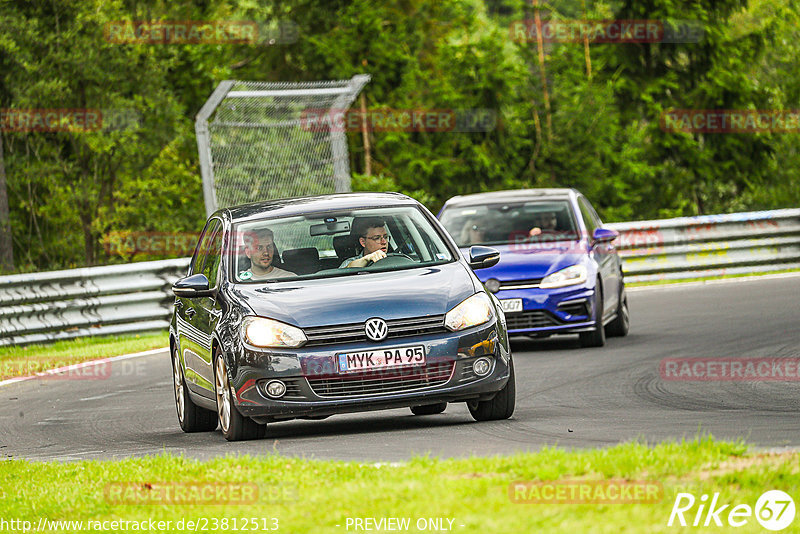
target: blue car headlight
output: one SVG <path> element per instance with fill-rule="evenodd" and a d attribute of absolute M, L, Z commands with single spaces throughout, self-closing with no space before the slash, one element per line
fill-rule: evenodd
<path fill-rule="evenodd" d="M 494 316 L 493 308 L 488 296 L 482 292 L 475 294 L 463 301 L 448 312 L 445 317 L 445 326 L 452 331 L 459 331 L 471 327 L 480 325 L 489 322 Z"/>
<path fill-rule="evenodd" d="M 306 343 L 307 339 L 304 333 L 301 329 L 291 325 L 270 319 L 250 316 L 245 318 L 242 324 L 242 329 L 245 341 L 251 345 L 264 348 L 271 347 L 285 347 L 294 348 L 299 347 Z"/>
<path fill-rule="evenodd" d="M 556 288 L 580 284 L 586 282 L 588 275 L 588 269 L 583 265 L 578 264 L 562 269 L 545 277 L 541 282 L 539 287 L 545 289 Z"/>

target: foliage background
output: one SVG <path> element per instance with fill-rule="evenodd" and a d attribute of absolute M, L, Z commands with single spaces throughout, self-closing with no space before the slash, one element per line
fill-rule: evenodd
<path fill-rule="evenodd" d="M 500 119 L 494 131 L 473 133 L 371 132 L 372 173 L 366 174 L 362 133 L 348 133 L 354 190 L 398 190 L 416 198 L 435 211 L 452 195 L 498 189 L 557 186 L 576 187 L 592 199 L 605 221 L 618 221 L 798 206 L 800 199 L 798 134 L 692 134 L 663 132 L 659 116 L 667 109 L 800 109 L 800 8 L 790 0 L 603 1 L 599 0 L 399 0 L 262 1 L 250 0 L 177 2 L 126 0 L 0 0 L 0 108 L 110 108 L 131 110 L 140 119 L 133 128 L 101 132 L 2 132 L 15 271 L 46 270 L 147 259 L 110 253 L 102 244 L 117 232 L 198 232 L 205 219 L 193 124 L 194 116 L 221 79 L 296 81 L 348 78 L 361 72 L 373 75 L 364 93 L 369 108 L 494 109 Z M 694 43 L 589 44 L 590 74 L 583 43 L 544 44 L 542 66 L 535 43 L 513 39 L 512 23 L 533 18 L 537 8 L 542 19 L 636 19 L 691 20 L 703 26 L 703 39 Z M 288 44 L 228 45 L 118 45 L 103 39 L 104 24 L 121 20 L 251 20 L 266 24 L 288 19 L 298 25 L 297 41 Z"/>

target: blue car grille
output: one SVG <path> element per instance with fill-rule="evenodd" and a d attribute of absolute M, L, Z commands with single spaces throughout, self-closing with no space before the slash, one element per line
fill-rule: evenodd
<path fill-rule="evenodd" d="M 363 323 L 353 323 L 349 324 L 303 328 L 308 340 L 305 346 L 315 346 L 341 343 L 362 342 L 367 340 Z M 387 339 L 448 332 L 444 325 L 444 315 L 437 315 L 403 319 L 387 320 L 388 332 Z"/>
<path fill-rule="evenodd" d="M 531 310 L 518 313 L 510 313 L 506 314 L 506 321 L 508 331 L 556 326 L 563 324 L 547 311 L 541 310 Z"/>
<path fill-rule="evenodd" d="M 451 362 L 429 364 L 423 367 L 414 367 L 358 373 L 333 378 L 313 379 L 309 378 L 308 382 L 314 394 L 321 397 L 338 398 L 345 398 L 368 395 L 376 395 L 400 393 L 440 386 L 447 383 L 452 375 L 455 363 Z"/>
<path fill-rule="evenodd" d="M 508 290 L 519 289 L 538 288 L 543 278 L 536 278 L 534 279 L 515 280 L 509 281 L 501 281 L 500 284 L 499 290 Z"/>

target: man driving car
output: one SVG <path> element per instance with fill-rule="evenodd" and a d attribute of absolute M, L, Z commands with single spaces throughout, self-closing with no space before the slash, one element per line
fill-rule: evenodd
<path fill-rule="evenodd" d="M 389 240 L 385 221 L 378 217 L 370 217 L 358 222 L 355 235 L 358 235 L 358 241 L 363 250 L 361 254 L 344 260 L 339 268 L 364 267 L 372 262 L 376 262 L 385 258 L 388 252 Z"/>

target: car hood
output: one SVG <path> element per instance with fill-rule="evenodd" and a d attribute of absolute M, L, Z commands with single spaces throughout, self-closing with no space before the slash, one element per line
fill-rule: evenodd
<path fill-rule="evenodd" d="M 490 245 L 500 252 L 500 260 L 494 267 L 477 270 L 476 273 L 482 282 L 494 278 L 500 281 L 509 281 L 542 278 L 559 270 L 575 264 L 581 263 L 587 254 L 587 248 L 584 241 L 558 241 L 543 243 L 528 243 L 508 245 Z M 464 248 L 460 250 L 467 259 L 469 256 L 469 248 Z"/>
<path fill-rule="evenodd" d="M 468 268 L 461 261 L 442 265 L 388 272 L 380 272 L 323 279 L 290 281 L 266 284 L 238 284 L 231 287 L 231 294 L 242 303 L 250 307 L 255 314 L 302 327 L 357 323 L 373 317 L 393 319 L 444 314 L 461 301 L 475 293 L 475 286 Z"/>

